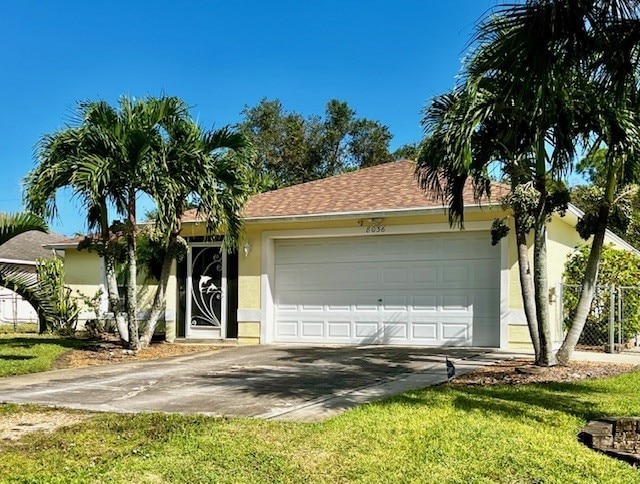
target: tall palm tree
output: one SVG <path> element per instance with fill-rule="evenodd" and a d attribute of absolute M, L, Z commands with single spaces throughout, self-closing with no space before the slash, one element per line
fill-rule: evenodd
<path fill-rule="evenodd" d="M 189 120 L 171 123 L 165 126 L 168 135 L 163 152 L 162 162 L 157 165 L 146 191 L 153 199 L 157 208 L 155 228 L 163 240 L 162 249 L 163 263 L 152 306 L 141 339 L 142 346 L 149 345 L 162 310 L 171 266 L 181 249 L 179 238 L 184 212 L 195 202 L 199 212 L 206 221 L 208 234 L 224 233 L 223 246 L 228 250 L 236 248 L 242 227 L 241 210 L 251 191 L 249 180 L 249 143 L 244 136 L 227 128 L 203 132 L 195 122 Z"/>
<path fill-rule="evenodd" d="M 121 338 L 133 349 L 139 348 L 136 290 L 136 237 L 137 231 L 136 198 L 160 158 L 163 140 L 162 125 L 186 117 L 188 113 L 186 104 L 176 97 L 146 98 L 134 100 L 123 96 L 117 109 L 104 102 L 84 102 L 79 104 L 78 118 L 73 126 L 44 137 L 40 143 L 38 153 L 38 166 L 27 175 L 25 186 L 25 199 L 28 206 L 38 213 L 51 217 L 56 213 L 56 194 L 59 188 L 68 187 L 82 200 L 88 215 L 89 227 L 98 227 L 100 232 L 101 254 L 104 258 L 107 280 L 107 289 L 111 311 L 115 314 Z M 117 286 L 110 220 L 108 208 L 111 204 L 116 213 L 125 219 L 123 229 L 127 244 L 127 289 L 126 308 L 121 307 Z"/>
<path fill-rule="evenodd" d="M 521 4 L 506 5 L 479 25 L 475 47 L 464 70 L 464 91 L 474 92 L 481 86 L 491 85 L 492 98 L 487 111 L 478 111 L 476 102 L 462 107 L 469 122 L 464 129 L 444 125 L 458 139 L 450 140 L 447 169 L 454 165 L 452 189 L 460 190 L 466 173 L 474 175 L 471 169 L 474 152 L 471 148 L 472 135 L 484 132 L 479 128 L 491 113 L 503 113 L 513 121 L 511 136 L 522 136 L 528 146 L 528 152 L 518 152 L 518 158 L 531 161 L 529 174 L 517 179 L 517 183 L 530 183 L 537 193 L 537 202 L 533 210 L 534 253 L 533 276 L 536 315 L 540 344 L 539 364 L 550 365 L 557 363 L 552 349 L 548 310 L 546 270 L 546 220 L 553 207 L 554 198 L 548 182 L 560 179 L 573 165 L 577 143 L 591 140 L 593 133 L 610 133 L 597 139 L 620 144 L 618 155 L 633 147 L 635 141 L 628 103 L 622 103 L 630 91 L 615 98 L 610 95 L 617 90 L 607 88 L 605 80 L 631 86 L 637 60 L 637 0 L 530 0 Z M 623 54 L 620 63 L 607 60 L 618 48 L 619 42 L 627 46 L 628 54 Z M 585 283 L 582 308 L 589 308 L 593 293 Z M 598 229 L 603 239 L 606 226 L 606 216 L 604 208 Z M 454 213 L 461 200 L 450 193 Z M 595 285 L 596 264 L 588 274 Z M 620 163 L 612 163 L 612 170 L 616 171 Z M 501 139 L 492 139 L 490 143 L 502 143 Z M 598 259 L 600 254 L 596 249 L 593 258 Z M 515 107 L 516 117 L 508 111 Z M 617 35 L 604 34 L 613 30 Z M 561 361 L 566 361 L 561 350 Z"/>
<path fill-rule="evenodd" d="M 498 162 L 502 171 L 510 179 L 512 186 L 511 206 L 514 216 L 520 282 L 525 312 L 537 362 L 541 360 L 540 333 L 536 312 L 535 294 L 528 252 L 527 234 L 532 230 L 535 220 L 531 217 L 532 205 L 530 197 L 523 197 L 532 190 L 519 192 L 519 197 L 514 196 L 520 186 L 530 186 L 534 176 L 533 144 L 535 139 L 535 131 L 530 124 L 528 114 L 520 111 L 515 104 L 503 105 L 497 102 L 496 92 L 500 86 L 492 80 L 484 80 L 474 85 L 462 85 L 451 93 L 437 97 L 425 112 L 423 123 L 428 136 L 423 145 L 417 161 L 416 172 L 422 187 L 438 193 L 449 205 L 449 216 L 451 225 L 464 224 L 463 195 L 468 179 L 473 186 L 476 198 L 491 197 L 489 171 Z"/>

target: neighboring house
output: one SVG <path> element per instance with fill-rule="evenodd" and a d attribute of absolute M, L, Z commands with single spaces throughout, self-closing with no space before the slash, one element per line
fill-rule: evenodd
<path fill-rule="evenodd" d="M 506 216 L 499 203 L 509 187 L 494 182 L 491 199 L 476 203 L 470 186 L 465 195 L 465 229 L 451 228 L 440 200 L 425 194 L 416 183 L 413 161 L 398 161 L 253 196 L 243 213 L 247 229 L 238 254 L 220 253 L 220 241 L 206 241 L 205 224 L 193 211 L 185 214 L 182 234 L 191 245 L 186 259 L 173 267 L 166 304 L 166 339 L 237 339 L 240 343 L 389 344 L 430 346 L 453 345 L 513 348 L 530 345 L 521 298 L 513 231 L 496 246 L 491 245 L 490 229 L 493 218 Z M 548 225 L 548 262 L 550 312 L 557 342 L 563 337 L 556 294 L 566 258 L 581 241 L 574 227 L 581 213 L 572 206 L 564 217 L 555 214 Z M 67 284 L 92 296 L 99 289 L 103 272 L 98 255 L 76 249 L 77 240 L 51 245 L 66 250 L 65 267 Z M 632 251 L 631 246 L 609 232 L 606 241 Z"/>
<path fill-rule="evenodd" d="M 0 246 L 0 264 L 9 266 L 30 274 L 35 278 L 36 260 L 40 258 L 48 259 L 54 257 L 52 249 L 45 249 L 44 246 L 65 240 L 64 236 L 53 233 L 45 233 L 37 231 L 28 231 L 13 238 Z M 17 294 L 9 289 L 0 286 L 0 324 L 15 324 L 29 322 L 38 322 L 38 317 L 32 306 Z"/>

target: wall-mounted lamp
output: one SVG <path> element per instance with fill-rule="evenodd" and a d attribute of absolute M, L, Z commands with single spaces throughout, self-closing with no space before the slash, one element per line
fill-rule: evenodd
<path fill-rule="evenodd" d="M 381 218 L 369 218 L 368 221 L 370 224 L 375 225 L 380 225 L 383 219 Z"/>
<path fill-rule="evenodd" d="M 249 255 L 252 249 L 252 247 L 248 240 L 245 244 L 244 243 L 243 250 L 245 258 Z"/>

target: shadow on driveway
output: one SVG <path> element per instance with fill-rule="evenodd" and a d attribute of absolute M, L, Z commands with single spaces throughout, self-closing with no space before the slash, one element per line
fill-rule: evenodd
<path fill-rule="evenodd" d="M 174 412 L 303 420 L 318 420 L 359 404 L 411 389 L 423 387 L 446 380 L 445 354 L 461 368 L 473 368 L 497 361 L 488 350 L 461 348 L 438 349 L 381 346 L 263 346 L 239 347 L 160 360 L 52 372 L 0 379 L 0 400 L 7 402 L 41 404 L 101 411 L 132 412 Z"/>

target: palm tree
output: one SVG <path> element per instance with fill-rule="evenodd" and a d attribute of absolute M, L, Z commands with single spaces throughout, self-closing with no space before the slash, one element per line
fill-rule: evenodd
<path fill-rule="evenodd" d="M 165 126 L 168 136 L 163 153 L 162 161 L 155 169 L 146 190 L 156 203 L 155 229 L 161 236 L 162 267 L 152 306 L 140 342 L 144 347 L 150 343 L 165 301 L 166 289 L 172 263 L 176 259 L 182 248 L 180 242 L 181 220 L 185 211 L 195 202 L 199 212 L 206 221 L 208 234 L 215 234 L 224 231 L 224 247 L 228 250 L 235 248 L 239 239 L 242 226 L 240 215 L 242 208 L 250 193 L 248 153 L 249 144 L 244 136 L 227 128 L 205 132 L 191 120 L 172 123 Z"/>
<path fill-rule="evenodd" d="M 34 274 L 25 272 L 10 264 L 0 264 L 0 286 L 13 290 L 33 306 L 37 313 L 40 321 L 40 328 L 46 328 L 46 320 L 51 311 L 47 299 L 43 297 L 39 289 L 37 278 Z M 0 213 L 0 246 L 21 233 L 35 230 L 47 233 L 48 228 L 43 219 L 29 212 L 22 212 L 12 214 Z"/>
<path fill-rule="evenodd" d="M 511 205 L 514 215 L 520 282 L 525 312 L 537 362 L 541 357 L 539 329 L 536 311 L 535 295 L 528 253 L 527 234 L 533 228 L 534 220 L 530 215 L 532 207 L 530 190 L 522 190 L 518 187 L 530 187 L 534 176 L 534 167 L 532 147 L 535 136 L 526 114 L 521 112 L 513 105 L 506 107 L 498 104 L 494 90 L 498 87 L 495 82 L 486 80 L 475 85 L 462 85 L 451 93 L 437 97 L 426 110 L 423 124 L 428 135 L 419 153 L 416 170 L 421 187 L 435 192 L 448 202 L 450 223 L 455 225 L 464 223 L 463 191 L 469 179 L 472 184 L 477 199 L 490 195 L 489 171 L 498 161 L 502 171 L 510 179 L 512 186 Z"/>
<path fill-rule="evenodd" d="M 117 109 L 104 102 L 84 102 L 79 104 L 79 113 L 75 125 L 45 137 L 40 142 L 38 153 L 39 165 L 26 176 L 25 197 L 27 204 L 32 210 L 49 217 L 56 216 L 55 196 L 59 188 L 68 187 L 81 199 L 87 211 L 89 227 L 99 228 L 100 252 L 104 258 L 110 309 L 115 314 L 121 338 L 126 341 L 131 349 L 139 349 L 137 317 L 136 282 L 136 237 L 137 231 L 136 198 L 160 158 L 163 140 L 162 124 L 187 117 L 187 106 L 176 97 L 133 99 L 122 97 Z M 126 311 L 121 307 L 116 281 L 115 262 L 108 210 L 111 204 L 118 215 L 126 218 L 122 227 L 127 243 L 127 288 Z"/>
<path fill-rule="evenodd" d="M 448 194 L 454 214 L 461 203 L 460 191 L 466 175 L 482 180 L 472 162 L 477 150 L 472 149 L 472 137 L 486 133 L 480 126 L 498 112 L 514 122 L 502 124 L 511 135 L 524 138 L 528 149 L 511 152 L 517 158 L 510 158 L 507 153 L 499 153 L 501 161 L 530 160 L 530 172 L 511 181 L 530 184 L 538 196 L 533 210 L 534 252 L 533 277 L 536 315 L 540 344 L 539 364 L 552 366 L 556 361 L 553 352 L 548 314 L 546 268 L 546 221 L 557 199 L 550 190 L 549 182 L 559 181 L 572 166 L 577 143 L 591 140 L 593 133 L 600 134 L 599 140 L 619 145 L 617 155 L 634 148 L 634 133 L 630 103 L 623 103 L 630 91 L 631 79 L 636 73 L 638 34 L 639 29 L 636 22 L 637 0 L 531 0 L 525 3 L 505 6 L 480 24 L 475 47 L 465 68 L 464 91 L 473 93 L 461 107 L 468 123 L 461 128 L 444 125 L 449 134 L 446 162 L 439 169 L 452 170 L 453 182 Z M 477 92 L 489 84 L 491 94 L 489 105 L 477 101 Z M 582 308 L 589 307 L 594 293 L 584 284 Z M 606 227 L 606 214 L 603 208 L 598 229 L 603 238 Z M 617 84 L 628 86 L 617 98 L 610 96 Z M 611 56 L 620 43 L 628 48 L 625 55 Z M 595 285 L 596 261 L 587 275 Z M 505 144 L 499 137 L 485 140 L 490 144 Z M 616 172 L 621 163 L 611 163 L 612 171 Z M 607 57 L 622 57 L 621 61 L 613 62 Z M 594 261 L 600 257 L 597 250 L 592 252 Z M 570 347 L 573 336 L 571 332 L 567 342 Z M 564 352 L 560 351 L 561 361 L 566 361 Z M 519 217 L 515 212 L 517 230 Z"/>

